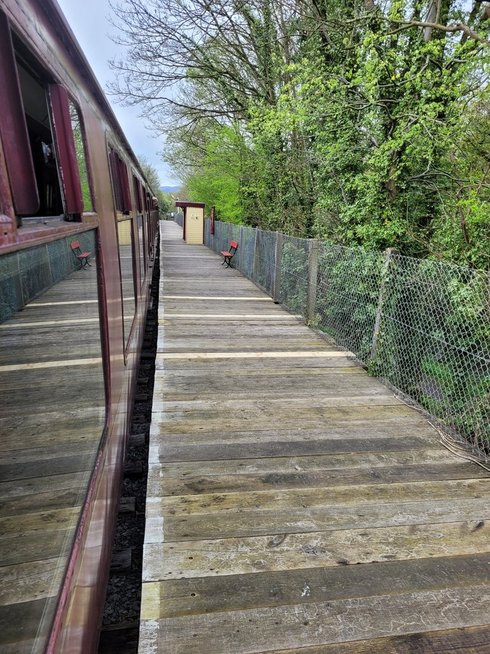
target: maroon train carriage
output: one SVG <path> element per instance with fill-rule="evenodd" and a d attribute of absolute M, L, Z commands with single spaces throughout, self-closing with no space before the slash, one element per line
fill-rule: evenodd
<path fill-rule="evenodd" d="M 54 652 L 89 654 L 96 649 L 106 585 L 123 458 L 157 236 L 158 211 L 144 175 L 55 0 L 0 0 L 0 339 L 0 448 L 0 649 L 3 653 Z"/>

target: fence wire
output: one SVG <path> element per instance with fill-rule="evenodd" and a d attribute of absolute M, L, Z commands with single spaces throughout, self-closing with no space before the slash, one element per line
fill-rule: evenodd
<path fill-rule="evenodd" d="M 264 231 L 257 229 L 255 230 L 255 242 L 253 264 L 253 279 L 256 284 L 270 295 L 273 295 L 275 275 L 276 242 L 277 236 L 277 232 Z"/>
<path fill-rule="evenodd" d="M 382 253 L 366 251 L 360 248 L 350 248 L 322 243 L 319 249 L 318 274 L 316 304 L 318 326 L 334 338 L 336 342 L 352 351 L 363 362 L 367 364 L 371 355 L 373 338 L 379 301 L 384 258 Z"/>
<path fill-rule="evenodd" d="M 215 234 L 211 236 L 208 221 L 206 227 L 206 244 L 217 252 L 228 247 L 230 239 L 240 242 L 235 265 L 245 275 L 266 291 L 293 313 L 300 314 L 308 321 L 335 339 L 338 344 L 347 348 L 374 373 L 414 400 L 442 423 L 448 431 L 463 438 L 486 460 L 490 460 L 490 273 L 428 260 L 418 260 L 388 252 L 383 253 L 319 243 L 316 250 L 311 241 L 220 222 L 215 222 Z"/>
<path fill-rule="evenodd" d="M 308 272 L 309 254 L 309 240 L 294 237 L 284 236 L 283 243 L 279 277 L 280 281 L 279 290 L 278 301 L 292 313 L 300 314 L 307 319 Z"/>
<path fill-rule="evenodd" d="M 450 428 L 461 435 L 473 446 L 488 455 L 490 440 L 490 278 L 487 273 L 432 261 L 418 260 L 396 255 L 391 258 L 384 290 L 381 325 L 378 344 L 373 362 L 373 371 L 388 380 L 440 419 Z"/>

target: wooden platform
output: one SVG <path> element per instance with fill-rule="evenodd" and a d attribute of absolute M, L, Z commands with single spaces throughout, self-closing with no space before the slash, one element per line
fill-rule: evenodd
<path fill-rule="evenodd" d="M 105 404 L 101 354 L 95 266 L 72 274 L 0 326 L 0 651 L 5 654 L 43 653 L 76 527 L 103 429 Z"/>
<path fill-rule="evenodd" d="M 490 653 L 490 528 L 490 476 L 483 468 L 454 455 L 439 444 L 438 434 L 416 410 L 409 408 L 356 364 L 352 355 L 336 348 L 272 302 L 236 271 L 223 269 L 219 258 L 203 247 L 183 245 L 180 227 L 168 222 L 163 225 L 160 331 L 151 437 L 140 654 L 236 654 L 257 652 L 320 654 Z"/>

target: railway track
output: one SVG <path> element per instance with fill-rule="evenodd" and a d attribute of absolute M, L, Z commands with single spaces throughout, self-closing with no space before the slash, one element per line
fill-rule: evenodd
<path fill-rule="evenodd" d="M 158 323 L 159 281 L 160 272 L 158 247 L 154 265 L 149 306 L 141 355 L 127 451 L 112 556 L 111 566 L 98 654 L 136 654 L 138 649 L 139 622 L 141 595 L 141 577 L 144 533 L 149 430 L 150 429 L 156 349 L 157 345 Z"/>

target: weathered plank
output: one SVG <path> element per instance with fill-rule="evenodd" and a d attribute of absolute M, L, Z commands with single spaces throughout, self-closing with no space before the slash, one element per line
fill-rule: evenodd
<path fill-rule="evenodd" d="M 207 431 L 241 431 L 245 426 L 250 430 L 269 430 L 274 429 L 280 417 L 280 427 L 287 429 L 299 427 L 303 430 L 323 428 L 331 422 L 343 422 L 352 426 L 359 421 L 386 421 L 390 420 L 402 427 L 404 418 L 411 418 L 413 410 L 403 404 L 397 403 L 390 405 L 373 406 L 364 404 L 352 406 L 347 399 L 342 406 L 324 408 L 320 407 L 298 409 L 293 412 L 284 412 L 279 415 L 272 407 L 260 409 L 239 409 L 233 413 L 233 420 L 230 420 L 229 411 L 222 411 L 218 410 L 208 411 L 202 410 L 193 412 L 191 416 L 185 412 L 169 412 L 161 414 L 163 426 L 166 432 L 180 433 L 197 432 L 205 426 Z M 153 411 L 158 412 L 158 407 L 154 404 Z"/>
<path fill-rule="evenodd" d="M 342 485 L 326 488 L 279 489 L 250 492 L 241 492 L 172 496 L 164 496 L 162 489 L 168 480 L 162 477 L 158 482 L 154 479 L 152 488 L 156 496 L 150 503 L 159 503 L 158 510 L 174 515 L 209 513 L 212 506 L 221 513 L 236 510 L 246 511 L 250 509 L 277 510 L 292 508 L 320 508 L 328 506 L 350 505 L 361 506 L 371 503 L 395 503 L 401 506 L 407 502 L 425 502 L 452 499 L 486 499 L 490 490 L 490 479 L 486 478 L 479 479 L 432 481 L 363 485 Z"/>
<path fill-rule="evenodd" d="M 162 546 L 155 543 L 146 543 L 146 579 L 150 581 L 190 577 L 243 574 L 266 571 L 359 564 L 382 561 L 476 554 L 490 550 L 490 525 L 479 520 L 468 522 L 338 530 L 319 532 L 286 534 L 280 533 L 254 537 L 207 539 L 165 543 L 162 548 L 165 556 L 161 556 Z"/>
<path fill-rule="evenodd" d="M 459 461 L 455 463 L 444 463 L 412 465 L 386 466 L 334 470 L 330 469 L 282 472 L 271 472 L 267 473 L 211 476 L 200 475 L 195 477 L 187 477 L 179 484 L 168 481 L 165 487 L 165 492 L 172 495 L 199 494 L 258 491 L 274 488 L 281 489 L 304 488 L 325 488 L 337 485 L 361 485 L 413 481 L 485 478 L 487 477 L 485 469 L 475 473 L 472 463 Z"/>
<path fill-rule="evenodd" d="M 162 464 L 161 469 L 162 475 L 166 480 L 170 477 L 180 478 L 183 483 L 186 477 L 207 476 L 223 476 L 245 474 L 281 473 L 320 470 L 381 467 L 390 465 L 394 466 L 433 463 L 453 463 L 460 460 L 457 456 L 447 450 L 433 448 L 403 451 L 367 452 L 362 453 L 352 452 L 341 454 L 302 456 L 291 457 L 285 456 L 259 459 L 253 458 L 248 459 L 189 462 L 183 463 Z"/>
<path fill-rule="evenodd" d="M 212 461 L 221 460 L 249 459 L 254 455 L 261 458 L 270 457 L 312 455 L 371 452 L 379 451 L 384 447 L 392 451 L 404 451 L 418 448 L 423 449 L 428 445 L 423 433 L 419 437 L 401 432 L 398 438 L 383 438 L 383 432 L 376 438 L 357 438 L 351 433 L 344 439 L 340 437 L 325 440 L 324 434 L 318 434 L 318 438 L 310 437 L 305 433 L 303 440 L 288 440 L 282 431 L 276 434 L 276 438 L 284 438 L 284 440 L 271 441 L 263 438 L 264 432 L 260 431 L 251 435 L 249 431 L 246 435 L 235 432 L 223 434 L 224 444 L 220 444 L 216 435 L 199 432 L 193 439 L 201 439 L 204 443 L 186 442 L 187 433 L 167 433 L 168 444 L 156 445 L 152 460 L 158 460 L 163 463 L 206 460 Z M 233 434 L 237 436 L 236 443 L 231 442 Z M 373 432 L 377 426 L 372 426 Z"/>
<path fill-rule="evenodd" d="M 416 633 L 395 637 L 378 638 L 368 641 L 359 641 L 309 647 L 297 649 L 277 650 L 270 650 L 268 654 L 405 654 L 449 654 L 453 653 L 464 654 L 486 654 L 490 649 L 490 627 L 469 627 L 440 631 Z"/>
<path fill-rule="evenodd" d="M 304 504 L 302 508 L 263 510 L 259 507 L 255 510 L 241 510 L 225 513 L 219 511 L 219 501 L 216 507 L 210 505 L 208 514 L 192 514 L 184 517 L 173 515 L 173 510 L 169 510 L 165 520 L 164 531 L 166 542 L 177 541 L 256 536 L 280 533 L 284 534 L 318 532 L 340 529 L 358 529 L 363 527 L 378 528 L 396 526 L 402 523 L 406 525 L 427 525 L 448 522 L 456 522 L 467 521 L 477 525 L 489 520 L 490 516 L 487 499 L 449 500 L 422 502 L 406 502 L 402 504 L 370 504 L 366 505 L 359 503 L 355 506 L 342 505 L 325 508 L 311 508 Z M 150 509 L 148 516 L 153 515 Z"/>
<path fill-rule="evenodd" d="M 152 582 L 153 587 L 149 595 L 159 601 L 155 605 L 156 619 L 214 612 L 250 609 L 258 607 L 294 605 L 300 603 L 306 604 L 344 599 L 377 596 L 388 594 L 445 589 L 450 578 L 452 587 L 457 588 L 476 585 L 488 577 L 490 554 L 480 554 L 472 557 L 447 557 L 398 561 L 332 568 L 314 568 L 221 577 L 196 577 L 156 582 Z"/>
<path fill-rule="evenodd" d="M 142 624 L 141 635 L 143 643 L 152 644 L 153 649 L 140 648 L 140 652 L 170 651 L 174 654 L 249 654 L 281 649 L 301 648 L 307 646 L 400 635 L 457 627 L 478 626 L 486 622 L 490 608 L 490 586 L 476 585 L 470 587 L 417 592 L 398 595 L 390 594 L 365 598 L 352 598 L 336 601 L 299 604 L 292 606 L 264 607 L 241 611 L 229 611 L 156 620 L 151 606 L 144 605 L 144 613 L 152 618 Z"/>
<path fill-rule="evenodd" d="M 53 596 L 53 591 L 60 582 L 64 573 L 63 559 L 61 562 L 58 558 L 54 558 L 0 567 L 0 606 L 5 606 L 11 604 L 33 601 Z"/>

